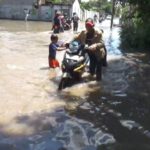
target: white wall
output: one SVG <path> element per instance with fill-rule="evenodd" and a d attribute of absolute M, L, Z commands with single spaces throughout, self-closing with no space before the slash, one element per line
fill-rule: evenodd
<path fill-rule="evenodd" d="M 99 13 L 94 11 L 92 11 L 84 10 L 84 19 L 91 18 L 95 19 L 94 18 L 95 13 L 99 19 Z"/>
<path fill-rule="evenodd" d="M 77 0 L 75 0 L 72 7 L 72 13 L 76 12 L 75 13 L 79 16 L 77 17 L 82 18 L 82 11 L 80 7 L 79 1 Z"/>
<path fill-rule="evenodd" d="M 78 0 L 74 0 L 76 1 L 73 3 L 72 9 L 72 13 L 75 12 L 76 12 L 81 20 L 86 20 L 88 18 L 94 18 L 95 13 L 99 19 L 99 13 L 97 12 L 85 10 L 81 10 L 80 5 Z"/>

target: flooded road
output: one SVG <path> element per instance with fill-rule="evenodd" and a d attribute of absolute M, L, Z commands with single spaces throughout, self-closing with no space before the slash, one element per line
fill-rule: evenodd
<path fill-rule="evenodd" d="M 0 20 L 0 105 L 0 150 L 111 150 L 150 150 L 150 62 L 150 55 L 144 52 L 130 53 L 124 53 L 119 47 L 119 28 L 116 27 L 112 30 L 109 29 L 109 20 L 104 21 L 100 26 L 104 31 L 104 39 L 108 52 L 108 67 L 103 69 L 103 78 L 101 82 L 91 81 L 74 85 L 59 92 L 57 90 L 61 75 L 61 69 L 52 70 L 48 68 L 48 45 L 50 41 L 51 30 L 51 24 L 47 22 L 32 22 Z M 60 40 L 67 41 L 71 39 L 75 34 L 71 31 L 66 31 L 59 35 Z M 64 51 L 58 53 L 58 58 L 61 63 L 63 57 Z"/>

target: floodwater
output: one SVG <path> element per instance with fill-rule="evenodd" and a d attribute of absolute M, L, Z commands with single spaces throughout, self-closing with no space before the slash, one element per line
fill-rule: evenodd
<path fill-rule="evenodd" d="M 91 81 L 77 84 L 58 92 L 57 89 L 61 76 L 61 70 L 58 68 L 54 70 L 48 68 L 48 50 L 49 38 L 51 34 L 51 24 L 48 22 L 32 22 L 4 20 L 0 20 L 0 109 L 0 150 L 150 150 L 150 55 L 143 51 L 134 53 L 124 52 L 119 47 L 119 28 L 114 26 L 113 30 L 109 30 L 110 20 L 106 20 L 101 25 L 96 25 L 104 30 L 104 39 L 108 52 L 108 67 L 103 69 L 103 78 L 101 82 Z M 71 40 L 74 35 L 73 31 L 66 31 L 59 35 L 60 40 L 65 42 Z M 58 58 L 61 63 L 63 57 L 64 50 L 58 53 Z M 84 27 L 81 24 L 80 29 Z"/>

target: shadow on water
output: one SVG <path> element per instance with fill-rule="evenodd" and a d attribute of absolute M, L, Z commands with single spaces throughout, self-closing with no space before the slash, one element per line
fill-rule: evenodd
<path fill-rule="evenodd" d="M 1 31 L 16 32 L 20 32 L 24 31 L 31 32 L 39 32 L 46 31 L 50 31 L 52 27 L 52 24 L 51 23 L 36 21 L 26 21 L 28 22 L 19 20 L 16 21 L 14 20 L 0 20 L 0 29 Z"/>
<path fill-rule="evenodd" d="M 149 97 L 149 91 L 148 87 L 141 91 L 142 88 L 149 85 L 145 82 L 149 79 L 149 75 L 143 80 L 141 73 L 147 74 L 150 68 L 146 66 L 146 68 L 141 72 L 134 63 L 125 58 L 121 58 L 117 60 L 111 60 L 107 69 L 103 71 L 103 79 L 100 83 L 92 82 L 86 84 L 87 88 L 92 89 L 92 91 L 85 91 L 84 96 L 76 95 L 76 96 L 72 93 L 75 89 L 76 92 L 81 91 L 81 87 L 84 91 L 83 84 L 80 88 L 80 84 L 73 87 L 66 89 L 59 93 L 57 93 L 66 103 L 65 109 L 61 108 L 57 108 L 54 112 L 48 112 L 34 113 L 30 115 L 19 116 L 15 118 L 17 124 L 20 124 L 27 127 L 29 131 L 33 131 L 29 134 L 12 134 L 1 132 L 0 141 L 0 148 L 3 150 L 50 150 L 48 149 L 57 150 L 77 150 L 115 150 L 150 150 L 150 134 L 149 130 L 150 124 L 150 117 L 149 112 L 150 108 Z M 124 67 L 123 71 L 119 66 Z M 137 79 L 143 82 L 138 82 L 137 84 Z M 0 129 L 4 129 L 2 125 Z M 114 68 L 113 67 L 118 65 L 118 67 Z"/>
<path fill-rule="evenodd" d="M 126 98 L 119 98 L 108 94 L 104 95 L 99 94 L 99 92 L 97 93 L 90 94 L 88 100 L 87 98 L 87 102 L 79 106 L 74 113 L 74 115 L 78 118 L 85 120 L 87 120 L 93 123 L 95 128 L 99 128 L 104 132 L 113 135 L 113 136 L 116 141 L 111 147 L 110 146 L 109 141 L 106 145 L 106 143 L 102 143 L 99 145 L 105 145 L 104 147 L 109 149 L 109 148 L 113 149 L 115 150 L 116 148 L 121 150 L 127 148 L 131 149 L 135 148 L 139 150 L 144 149 L 149 149 L 150 140 L 149 133 L 150 132 L 145 129 L 148 129 L 149 122 L 149 118 L 146 122 L 148 123 L 146 127 L 144 122 L 144 124 L 143 125 L 143 120 L 145 120 L 145 118 L 144 117 L 141 121 L 141 117 L 138 117 L 139 110 L 142 109 L 141 107 L 137 108 L 136 113 L 129 109 L 132 107 L 132 109 L 136 107 L 135 106 L 129 98 L 130 103 L 128 102 L 123 102 L 121 101 L 126 101 Z M 126 112 L 133 113 L 131 118 L 131 116 Z M 146 117 L 150 118 L 149 117 L 149 116 L 146 112 Z M 99 146 L 100 150 L 103 146 Z M 144 110 L 149 109 L 144 107 Z M 89 107 L 87 109 L 87 106 L 91 106 Z M 134 105 L 132 106 L 129 105 Z"/>
<path fill-rule="evenodd" d="M 126 82 L 128 82 L 128 86 L 122 91 L 118 84 L 118 89 L 113 90 L 113 84 L 115 84 L 116 80 L 112 80 L 110 86 L 112 86 L 110 89 L 105 91 L 106 86 L 102 91 L 98 90 L 92 93 L 89 93 L 88 97 L 86 100 L 86 102 L 78 106 L 75 110 L 73 114 L 78 118 L 89 121 L 93 123 L 95 128 L 99 128 L 103 131 L 107 133 L 112 135 L 116 141 L 115 143 L 110 145 L 109 142 L 107 144 L 101 143 L 99 147 L 101 150 L 102 146 L 105 149 L 114 149 L 122 150 L 127 149 L 146 150 L 150 149 L 150 134 L 149 130 L 150 122 L 150 117 L 149 112 L 150 108 L 149 97 L 149 88 L 145 81 L 149 81 L 149 77 L 146 77 L 144 83 L 142 80 L 142 84 L 139 81 L 138 84 L 136 80 L 141 81 L 142 77 L 141 78 L 137 77 L 140 73 L 135 70 L 134 67 L 132 69 L 127 68 L 127 70 L 124 69 L 125 75 L 122 77 L 126 77 Z M 123 72 L 118 72 L 118 75 L 121 76 Z M 130 74 L 132 74 L 133 78 L 129 77 Z M 148 71 L 150 67 L 146 69 Z M 105 78 L 103 84 L 105 84 Z M 108 64 L 111 65 L 111 63 Z M 109 84 L 106 85 L 109 86 Z M 116 62 L 111 62 L 114 63 Z"/>
<path fill-rule="evenodd" d="M 49 70 L 49 67 L 41 67 L 40 70 Z"/>

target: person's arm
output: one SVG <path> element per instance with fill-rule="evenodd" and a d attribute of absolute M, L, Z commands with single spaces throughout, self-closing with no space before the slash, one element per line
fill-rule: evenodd
<path fill-rule="evenodd" d="M 57 48 L 56 50 L 58 51 L 61 51 L 66 49 L 66 47 L 62 46 L 58 47 Z"/>
<path fill-rule="evenodd" d="M 59 44 L 61 45 L 57 44 L 57 48 L 56 49 L 57 51 L 61 51 L 66 49 L 66 45 L 65 47 L 64 43 Z"/>
<path fill-rule="evenodd" d="M 76 40 L 80 42 L 84 39 L 81 38 L 84 36 L 82 36 L 84 33 L 84 31 L 82 31 L 77 35 L 75 36 L 73 40 Z"/>
<path fill-rule="evenodd" d="M 100 42 L 98 43 L 93 44 L 87 48 L 89 49 L 87 50 L 92 51 L 96 51 L 96 50 L 101 48 L 104 47 L 104 43 Z"/>
<path fill-rule="evenodd" d="M 93 42 L 95 43 L 91 45 L 91 47 L 90 45 L 88 49 L 92 51 L 94 51 L 103 47 L 104 47 L 104 42 L 102 40 L 102 32 L 100 31 L 101 32 L 97 32 L 96 37 L 95 36 L 93 40 L 95 40 Z"/>

